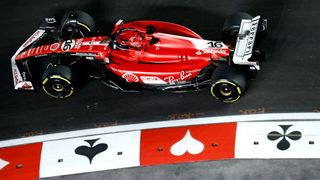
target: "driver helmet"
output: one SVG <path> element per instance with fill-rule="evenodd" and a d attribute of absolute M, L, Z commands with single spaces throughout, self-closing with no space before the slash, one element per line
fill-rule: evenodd
<path fill-rule="evenodd" d="M 129 45 L 135 48 L 140 48 L 142 45 L 142 41 L 143 39 L 140 33 L 135 33 L 134 35 L 130 37 L 129 41 Z"/>

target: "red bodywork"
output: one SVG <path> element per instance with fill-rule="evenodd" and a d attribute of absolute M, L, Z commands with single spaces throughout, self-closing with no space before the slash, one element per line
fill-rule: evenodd
<path fill-rule="evenodd" d="M 137 22 L 126 23 L 122 25 L 116 25 L 114 32 L 109 36 L 90 37 L 59 42 L 47 45 L 40 46 L 25 50 L 16 56 L 17 61 L 30 57 L 34 57 L 46 55 L 53 53 L 69 53 L 73 56 L 82 56 L 89 60 L 103 61 L 106 69 L 125 79 L 128 82 L 136 82 L 144 84 L 157 85 L 173 84 L 190 80 L 199 75 L 200 71 L 214 61 L 221 58 L 225 59 L 229 56 L 230 50 L 226 45 L 219 41 L 210 41 L 202 39 L 199 35 L 187 28 L 176 24 L 157 21 L 135 21 Z M 147 34 L 147 29 L 151 24 L 155 30 L 152 34 Z"/>

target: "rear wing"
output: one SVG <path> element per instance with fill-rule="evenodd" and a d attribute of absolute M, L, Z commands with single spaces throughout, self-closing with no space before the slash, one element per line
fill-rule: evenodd
<path fill-rule="evenodd" d="M 267 20 L 265 19 L 261 19 L 260 16 L 257 16 L 252 19 L 242 19 L 242 20 L 234 52 L 233 59 L 234 64 L 243 65 L 247 65 L 257 70 L 260 70 L 260 68 L 258 60 L 254 59 L 252 59 L 252 56 L 254 48 L 257 38 L 256 38 L 259 31 L 266 31 L 267 25 Z"/>

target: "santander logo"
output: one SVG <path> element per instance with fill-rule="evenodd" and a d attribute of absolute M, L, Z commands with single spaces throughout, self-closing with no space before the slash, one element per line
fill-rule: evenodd
<path fill-rule="evenodd" d="M 32 42 L 38 38 L 38 36 L 43 32 L 39 30 L 38 30 L 21 46 L 24 48 L 31 44 Z"/>
<path fill-rule="evenodd" d="M 18 71 L 15 67 L 13 70 L 14 78 L 14 80 L 16 84 L 20 83 L 18 72 Z"/>

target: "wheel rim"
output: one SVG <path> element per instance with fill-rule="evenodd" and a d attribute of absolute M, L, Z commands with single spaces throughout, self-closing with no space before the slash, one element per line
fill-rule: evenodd
<path fill-rule="evenodd" d="M 74 89 L 70 81 L 67 79 L 63 77 L 55 75 L 51 76 L 50 76 L 44 79 L 42 83 L 42 87 L 45 93 L 52 97 L 57 98 L 66 98 L 72 95 L 74 90 Z"/>
<path fill-rule="evenodd" d="M 240 87 L 236 84 L 227 80 L 222 80 L 215 82 L 211 87 L 211 94 L 216 98 L 223 101 L 224 102 L 233 102 L 237 101 L 240 97 L 241 95 L 241 91 Z"/>
<path fill-rule="evenodd" d="M 64 88 L 63 84 L 59 83 L 54 83 L 53 82 L 52 87 L 55 91 L 60 92 L 64 90 Z"/>
<path fill-rule="evenodd" d="M 220 93 L 224 96 L 230 96 L 232 94 L 232 90 L 228 85 L 224 84 L 222 84 L 222 86 L 219 91 L 220 91 Z"/>

